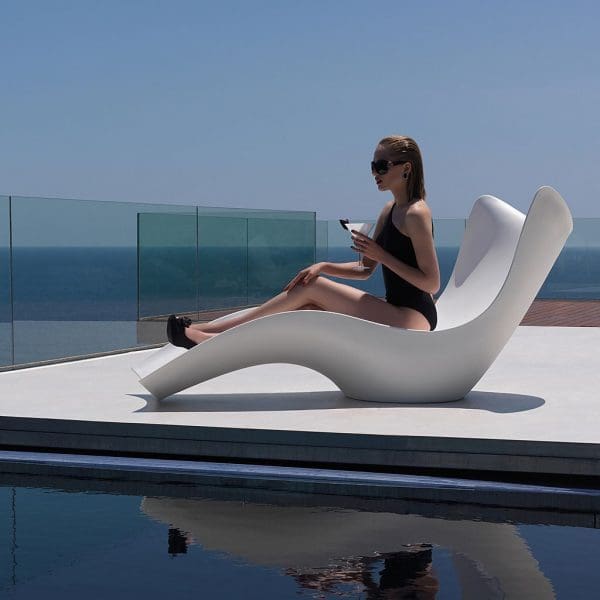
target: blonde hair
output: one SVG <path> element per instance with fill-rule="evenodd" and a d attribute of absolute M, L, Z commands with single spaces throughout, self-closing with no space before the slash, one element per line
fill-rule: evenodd
<path fill-rule="evenodd" d="M 420 150 L 414 139 L 406 136 L 395 135 L 383 138 L 379 141 L 378 145 L 384 146 L 389 152 L 389 159 L 393 161 L 404 159 L 411 163 L 411 169 L 408 176 L 408 182 L 407 184 L 409 201 L 425 199 L 426 195 L 424 180 L 423 164 Z"/>

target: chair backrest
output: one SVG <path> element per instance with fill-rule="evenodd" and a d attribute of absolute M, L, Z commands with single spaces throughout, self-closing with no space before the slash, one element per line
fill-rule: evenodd
<path fill-rule="evenodd" d="M 493 196 L 485 195 L 477 199 L 470 214 L 453 272 L 448 283 L 436 304 L 438 315 L 438 330 L 456 327 L 474 320 L 496 305 L 492 315 L 497 319 L 499 309 L 506 318 L 506 325 L 516 327 L 527 311 L 557 258 L 573 228 L 571 213 L 562 197 L 552 187 L 544 186 L 537 190 L 526 216 L 505 202 Z"/>

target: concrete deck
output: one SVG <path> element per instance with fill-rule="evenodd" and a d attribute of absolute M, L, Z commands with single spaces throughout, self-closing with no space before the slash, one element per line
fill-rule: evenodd
<path fill-rule="evenodd" d="M 406 467 L 593 475 L 600 475 L 600 360 L 600 327 L 520 327 L 475 389 L 459 402 L 434 405 L 389 405 L 361 402 L 346 398 L 331 381 L 315 371 L 291 364 L 258 365 L 219 377 L 158 402 L 140 385 L 130 367 L 144 360 L 154 349 L 0 373 L 0 448 L 51 449 L 71 452 L 132 453 L 146 456 L 251 461 L 281 461 L 369 467 Z"/>

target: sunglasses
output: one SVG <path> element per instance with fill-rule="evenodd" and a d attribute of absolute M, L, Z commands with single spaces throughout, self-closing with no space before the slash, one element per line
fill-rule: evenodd
<path fill-rule="evenodd" d="M 390 161 L 383 159 L 375 161 L 371 161 L 371 172 L 375 171 L 377 174 L 382 175 L 387 173 L 391 165 L 395 165 L 402 164 L 409 161 L 404 160 L 398 161 Z"/>

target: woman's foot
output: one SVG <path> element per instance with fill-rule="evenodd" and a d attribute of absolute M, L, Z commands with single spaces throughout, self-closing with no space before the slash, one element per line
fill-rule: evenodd
<path fill-rule="evenodd" d="M 177 317 L 177 319 L 184 327 L 188 327 L 192 324 L 192 320 L 190 318 L 183 316 L 185 317 Z"/>
<path fill-rule="evenodd" d="M 174 346 L 183 347 L 189 349 L 198 344 L 186 336 L 186 329 L 182 327 L 174 327 L 173 334 L 171 342 Z"/>
<path fill-rule="evenodd" d="M 171 315 L 168 320 L 167 329 L 167 335 L 170 343 L 176 346 L 190 348 L 217 335 L 203 332 L 196 329 L 183 327 L 184 320 L 177 319 L 176 315 Z"/>
<path fill-rule="evenodd" d="M 173 343 L 174 335 L 175 330 L 179 328 L 178 321 L 176 315 L 172 314 L 168 317 L 167 323 L 166 332 L 169 343 Z"/>
<path fill-rule="evenodd" d="M 185 327 L 189 327 L 193 321 L 187 317 L 178 317 L 173 314 L 169 316 L 167 323 L 167 337 L 170 343 L 173 343 L 174 336 L 176 331 L 183 331 Z"/>

